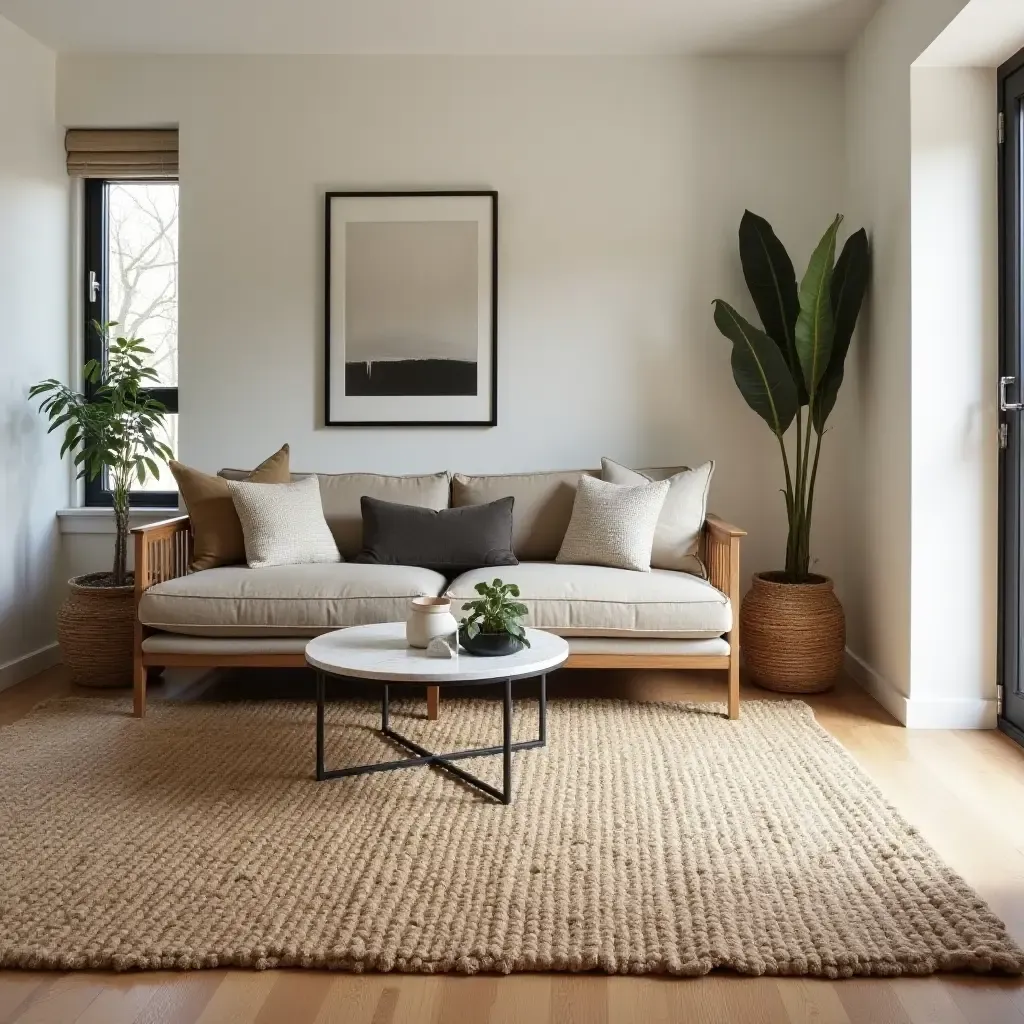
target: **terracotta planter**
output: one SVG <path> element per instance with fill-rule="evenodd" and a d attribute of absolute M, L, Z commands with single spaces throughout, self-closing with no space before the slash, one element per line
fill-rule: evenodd
<path fill-rule="evenodd" d="M 110 575 L 105 573 L 96 573 L 69 579 L 70 593 L 61 606 L 57 618 L 57 634 L 63 662 L 70 669 L 74 683 L 95 687 L 124 687 L 132 685 L 132 669 L 135 615 L 134 585 L 110 586 L 94 585 Z"/>
<path fill-rule="evenodd" d="M 845 645 L 845 616 L 830 578 L 815 575 L 810 582 L 797 584 L 781 582 L 779 573 L 766 573 L 753 576 L 752 587 L 743 600 L 740 615 L 741 650 L 750 677 L 757 684 L 770 690 L 793 693 L 812 693 L 827 690 L 834 684 L 841 670 Z"/>

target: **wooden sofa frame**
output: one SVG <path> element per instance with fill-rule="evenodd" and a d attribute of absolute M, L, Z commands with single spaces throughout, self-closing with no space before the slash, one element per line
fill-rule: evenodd
<path fill-rule="evenodd" d="M 301 653 L 255 654 L 145 653 L 142 641 L 152 632 L 138 620 L 138 604 L 144 592 L 155 584 L 188 574 L 191 557 L 190 519 L 187 514 L 133 529 L 136 609 L 133 676 L 135 717 L 145 716 L 148 670 L 170 667 L 213 668 L 224 667 L 294 668 L 307 666 Z M 702 535 L 702 553 L 712 584 L 729 597 L 733 612 L 732 630 L 726 637 L 730 647 L 728 655 L 630 654 L 579 653 L 570 655 L 564 667 L 592 669 L 640 669 L 725 670 L 728 678 L 728 718 L 739 718 L 739 676 L 740 540 L 747 532 L 709 514 Z M 439 687 L 427 687 L 427 719 L 436 719 L 439 711 Z"/>

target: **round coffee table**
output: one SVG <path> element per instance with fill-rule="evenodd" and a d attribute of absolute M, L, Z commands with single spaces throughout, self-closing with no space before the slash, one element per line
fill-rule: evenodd
<path fill-rule="evenodd" d="M 305 649 L 306 662 L 316 670 L 317 686 L 316 776 L 319 781 L 417 766 L 436 766 L 507 805 L 512 802 L 511 752 L 545 746 L 546 742 L 546 674 L 566 662 L 569 652 L 567 641 L 553 634 L 532 628 L 525 631 L 531 647 L 503 657 L 479 657 L 460 649 L 457 659 L 430 658 L 425 651 L 407 646 L 404 622 L 349 627 L 319 636 L 308 643 Z M 425 748 L 392 729 L 389 722 L 390 687 L 397 686 L 479 685 L 503 681 L 503 745 L 437 754 Z M 417 756 L 393 761 L 328 770 L 324 763 L 324 706 L 327 675 L 373 681 L 382 684 L 381 723 L 380 734 L 400 744 Z M 512 681 L 540 677 L 537 739 L 512 742 Z M 503 787 L 499 790 L 453 763 L 461 759 L 503 754 Z"/>

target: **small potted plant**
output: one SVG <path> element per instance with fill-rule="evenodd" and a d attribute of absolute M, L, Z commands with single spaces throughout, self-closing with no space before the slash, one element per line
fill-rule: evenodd
<path fill-rule="evenodd" d="M 133 574 L 127 570 L 130 494 L 134 479 L 143 484 L 149 476 L 160 478 L 159 463 L 174 457 L 169 447 L 156 436 L 163 425 L 166 408 L 146 392 L 158 378 L 156 371 L 144 364 L 151 353 L 141 339 L 117 337 L 109 341 L 105 363 L 90 359 L 83 368 L 88 394 L 79 393 L 56 379 L 47 379 L 30 388 L 29 399 L 43 397 L 39 409 L 50 421 L 49 433 L 63 427 L 64 437 L 59 456 L 71 453 L 79 476 L 92 480 L 104 472 L 108 474 L 116 534 L 112 571 L 83 575 L 69 580 L 70 593 L 58 613 L 57 633 L 63 659 L 76 683 L 97 686 L 131 685 L 135 610 Z M 92 325 L 108 337 L 117 323 Z"/>
<path fill-rule="evenodd" d="M 515 653 L 525 647 L 530 647 L 522 621 L 529 614 L 526 606 L 517 602 L 521 592 L 516 584 L 504 584 L 500 579 L 494 579 L 491 584 L 480 582 L 474 588 L 480 597 L 463 605 L 462 610 L 471 613 L 460 620 L 459 641 L 469 653 L 482 656 L 501 656 Z"/>

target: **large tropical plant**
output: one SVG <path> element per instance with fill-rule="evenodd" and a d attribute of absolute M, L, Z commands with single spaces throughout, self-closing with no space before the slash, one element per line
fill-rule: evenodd
<path fill-rule="evenodd" d="M 128 582 L 127 555 L 131 487 L 135 479 L 144 484 L 148 476 L 160 477 L 160 463 L 174 457 L 168 445 L 158 438 L 166 412 L 165 406 L 146 392 L 158 378 L 156 371 L 145 364 L 152 352 L 141 339 L 118 337 L 109 340 L 105 363 L 91 358 L 84 366 L 84 379 L 90 393 L 79 393 L 56 379 L 47 379 L 30 388 L 29 399 L 44 396 L 38 409 L 50 419 L 49 433 L 63 426 L 65 433 L 60 455 L 74 451 L 74 463 L 79 469 L 78 476 L 93 480 L 106 470 L 108 474 L 116 529 L 115 555 L 109 585 L 122 586 Z M 109 337 L 118 323 L 93 324 L 94 329 Z"/>
<path fill-rule="evenodd" d="M 838 215 L 820 240 L 798 285 L 792 261 L 768 221 L 747 210 L 739 228 L 739 248 L 744 277 L 763 326 L 754 326 L 722 299 L 715 300 L 714 322 L 732 345 L 732 374 L 745 401 L 768 425 L 778 440 L 785 476 L 785 499 L 789 526 L 783 580 L 796 583 L 810 580 L 810 538 L 816 479 L 823 435 L 843 380 L 845 362 L 868 281 L 869 256 L 867 235 L 863 228 L 850 235 L 836 260 L 837 238 L 843 218 Z M 787 447 L 786 434 L 795 421 L 795 444 Z"/>

